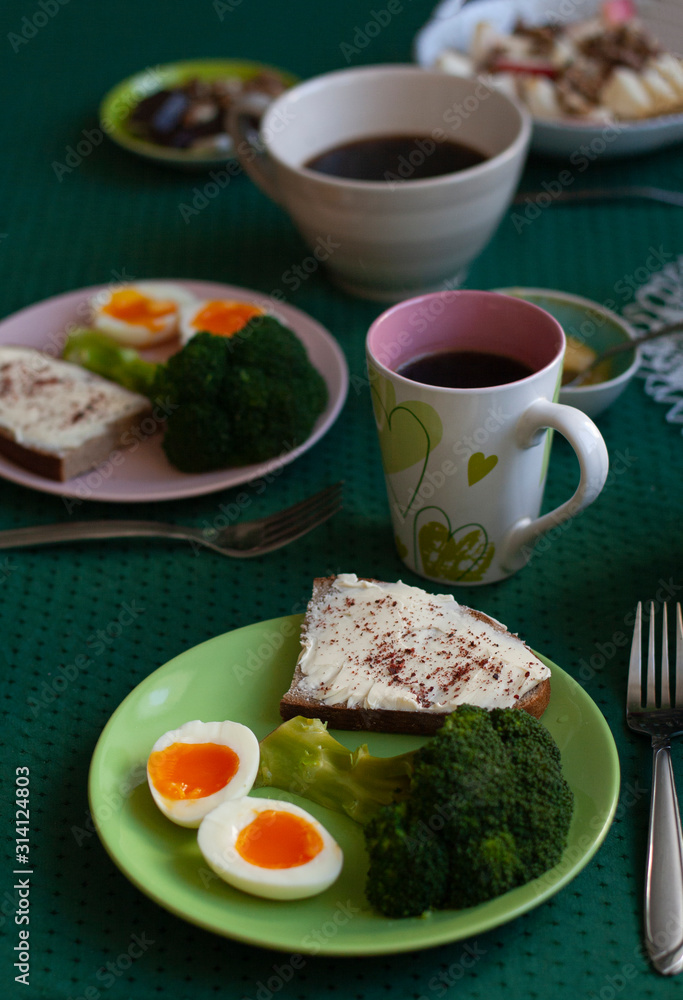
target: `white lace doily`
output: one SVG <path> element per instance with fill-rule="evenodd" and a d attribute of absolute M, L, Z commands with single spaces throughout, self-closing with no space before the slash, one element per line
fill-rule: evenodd
<path fill-rule="evenodd" d="M 636 375 L 644 380 L 645 392 L 658 403 L 668 406 L 666 420 L 683 426 L 683 332 L 644 344 L 641 348 L 641 364 Z M 677 259 L 666 265 L 637 290 L 634 301 L 622 309 L 624 316 L 636 330 L 648 331 L 666 324 L 683 321 L 683 255 L 679 255 Z"/>

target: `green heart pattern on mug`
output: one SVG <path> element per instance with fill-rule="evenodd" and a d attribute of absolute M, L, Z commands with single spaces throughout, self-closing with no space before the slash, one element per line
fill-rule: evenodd
<path fill-rule="evenodd" d="M 424 572 L 429 576 L 455 582 L 482 582 L 495 554 L 495 545 L 489 542 L 487 533 L 481 524 L 471 523 L 452 529 L 448 516 L 439 508 L 430 508 L 437 511 L 444 517 L 444 522 L 433 520 L 423 524 L 418 530 L 417 524 L 419 515 L 415 516 L 414 529 L 416 536 L 416 545 Z"/>
<path fill-rule="evenodd" d="M 468 462 L 467 474 L 469 487 L 473 485 L 489 474 L 498 463 L 498 457 L 494 455 L 486 457 L 483 452 L 478 452 L 471 455 Z"/>
<path fill-rule="evenodd" d="M 393 383 L 371 369 L 371 395 L 379 437 L 383 466 L 387 475 L 403 471 L 417 464 L 414 484 L 410 488 L 406 503 L 398 503 L 404 516 L 408 513 L 423 481 L 430 452 L 440 443 L 443 433 L 443 426 L 439 415 L 431 405 L 418 400 L 409 400 L 397 405 Z"/>
<path fill-rule="evenodd" d="M 401 540 L 397 534 L 394 538 L 396 548 L 399 556 L 404 561 L 408 554 L 408 549 Z"/>

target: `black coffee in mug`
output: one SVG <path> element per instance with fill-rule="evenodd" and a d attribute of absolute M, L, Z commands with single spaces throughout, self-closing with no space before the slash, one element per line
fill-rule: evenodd
<path fill-rule="evenodd" d="M 318 154 L 307 161 L 303 166 L 317 172 L 342 178 L 365 181 L 408 180 L 420 180 L 457 172 L 484 162 L 488 158 L 475 149 L 463 143 L 449 139 L 437 141 L 427 136 L 422 137 L 411 135 L 389 135 L 363 138 L 341 144 Z"/>
<path fill-rule="evenodd" d="M 481 388 L 506 384 L 520 380 L 533 374 L 533 369 L 524 363 L 512 357 L 495 353 L 467 350 L 449 350 L 425 355 L 407 362 L 397 369 L 397 373 L 408 379 L 432 386 L 454 388 Z"/>

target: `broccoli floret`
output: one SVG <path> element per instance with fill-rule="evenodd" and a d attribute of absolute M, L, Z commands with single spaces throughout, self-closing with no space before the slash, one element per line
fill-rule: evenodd
<path fill-rule="evenodd" d="M 511 813 L 508 820 L 509 829 L 515 837 L 522 865 L 527 875 L 527 880 L 541 875 L 560 861 L 566 844 L 566 837 L 573 806 L 573 795 L 557 767 L 549 767 L 547 760 L 533 754 L 526 763 L 528 769 L 526 779 L 520 770 L 515 776 L 514 794 L 517 799 L 523 801 L 523 809 Z"/>
<path fill-rule="evenodd" d="M 560 751 L 548 729 L 532 716 L 524 711 L 505 709 L 493 709 L 490 714 L 491 723 L 496 732 L 505 745 L 509 755 L 515 760 L 518 750 L 524 757 L 534 744 L 540 748 L 543 753 L 556 762 L 560 761 Z"/>
<path fill-rule="evenodd" d="M 515 839 L 508 830 L 501 830 L 485 838 L 478 844 L 478 854 L 480 861 L 477 867 L 477 900 L 483 900 L 500 895 L 510 887 L 516 885 L 525 880 Z"/>
<path fill-rule="evenodd" d="M 414 806 L 420 813 L 423 819 L 441 817 L 447 831 L 453 828 L 456 838 L 478 832 L 482 825 L 482 815 L 488 808 L 493 811 L 492 824 L 499 812 L 499 803 L 506 800 L 508 785 L 508 759 L 501 742 L 492 728 L 488 712 L 484 709 L 467 705 L 447 717 L 443 725 L 432 740 L 416 755 L 411 793 Z"/>
<path fill-rule="evenodd" d="M 197 472 L 263 461 L 290 450 L 306 440 L 326 403 L 327 389 L 323 378 L 310 362 L 305 348 L 294 333 L 269 316 L 258 316 L 231 337 L 220 337 L 207 333 L 198 333 L 164 365 L 158 368 L 152 395 L 160 399 L 169 411 L 163 446 L 169 460 L 183 472 Z"/>
<path fill-rule="evenodd" d="M 407 802 L 383 807 L 365 827 L 365 839 L 370 861 L 366 887 L 368 902 L 388 917 L 418 916 L 428 910 L 440 908 L 445 900 L 447 885 L 444 875 L 448 868 L 448 858 L 445 846 L 439 842 L 433 843 L 412 816 Z"/>
<path fill-rule="evenodd" d="M 169 397 L 171 403 L 179 409 L 198 402 L 203 399 L 213 401 L 219 397 L 222 391 L 229 356 L 228 349 L 228 338 L 216 336 L 206 333 L 198 333 L 192 337 L 184 347 L 168 359 L 165 364 L 158 366 L 152 390 L 156 397 Z"/>
<path fill-rule="evenodd" d="M 564 848 L 568 823 L 573 807 L 573 795 L 562 775 L 560 750 L 545 726 L 524 711 L 493 710 L 491 714 L 492 725 L 503 741 L 508 755 L 513 765 L 512 774 L 514 799 L 524 801 L 524 809 L 511 812 L 508 827 L 515 837 L 523 866 L 529 878 L 537 877 L 559 862 Z"/>
<path fill-rule="evenodd" d="M 405 826 L 396 815 L 397 828 L 412 831 L 420 829 L 435 851 L 442 847 L 448 860 L 441 876 L 446 888 L 442 906 L 457 908 L 476 905 L 531 880 L 558 863 L 564 850 L 573 808 L 573 795 L 561 773 L 560 753 L 548 730 L 537 720 L 523 711 L 508 709 L 489 711 L 464 705 L 451 714 L 430 744 L 415 753 L 411 788 L 400 810 L 406 814 Z M 383 868 L 374 842 L 375 865 L 369 872 L 367 893 L 381 912 L 388 915 L 399 904 L 390 891 L 370 885 Z M 393 865 L 392 846 L 386 845 L 387 864 Z M 400 858 L 404 849 L 400 838 L 395 839 Z"/>
<path fill-rule="evenodd" d="M 184 406 L 178 403 L 178 409 L 172 412 L 167 421 L 167 427 L 162 446 L 170 463 L 182 472 L 195 473 L 233 465 L 231 446 L 232 429 L 230 420 L 228 415 L 215 409 Z M 168 434 L 172 420 L 172 433 Z"/>

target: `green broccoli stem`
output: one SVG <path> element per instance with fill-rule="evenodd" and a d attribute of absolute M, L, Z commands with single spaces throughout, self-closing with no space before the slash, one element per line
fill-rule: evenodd
<path fill-rule="evenodd" d="M 159 365 L 142 359 L 135 349 L 121 346 L 112 338 L 97 330 L 77 327 L 69 332 L 62 354 L 64 360 L 78 365 L 94 373 L 109 379 L 130 390 L 149 397 L 152 392 L 152 387 Z"/>
<path fill-rule="evenodd" d="M 274 787 L 303 797 L 347 816 L 363 825 L 376 815 L 381 806 L 399 800 L 407 794 L 413 769 L 414 751 L 387 758 L 372 756 L 364 744 L 351 752 L 330 734 L 320 720 L 297 716 L 284 723 L 262 740 L 260 766 L 254 787 Z"/>

